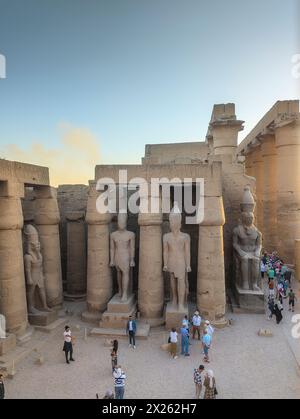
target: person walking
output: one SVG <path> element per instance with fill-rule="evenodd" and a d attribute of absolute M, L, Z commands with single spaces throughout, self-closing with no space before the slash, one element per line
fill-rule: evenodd
<path fill-rule="evenodd" d="M 111 353 L 111 359 L 112 371 L 113 373 L 114 369 L 118 364 L 118 359 L 117 355 L 118 351 L 118 340 L 113 340 L 113 345 Z"/>
<path fill-rule="evenodd" d="M 114 370 L 113 374 L 115 390 L 115 398 L 118 399 L 122 399 L 124 398 L 125 388 L 125 384 L 126 376 L 124 372 L 122 370 L 121 366 L 117 366 Z"/>
<path fill-rule="evenodd" d="M 204 399 L 216 399 L 217 391 L 216 387 L 216 383 L 213 371 L 212 370 L 208 370 L 205 377 L 204 381 L 203 385 L 204 383 L 205 390 Z"/>
<path fill-rule="evenodd" d="M 273 267 L 269 267 L 271 268 L 267 271 L 268 279 L 269 281 L 274 280 L 275 276 L 275 269 L 274 271 Z"/>
<path fill-rule="evenodd" d="M 269 319 L 270 321 L 275 313 L 275 307 L 274 300 L 273 296 L 269 296 L 268 301 L 268 307 L 270 312 Z"/>
<path fill-rule="evenodd" d="M 171 333 L 170 331 L 169 341 L 170 349 L 170 353 L 174 360 L 178 358 L 177 353 L 177 352 L 178 334 L 175 328 L 172 328 Z"/>
<path fill-rule="evenodd" d="M 282 304 L 277 300 L 274 307 L 274 312 L 276 319 L 276 323 L 279 325 L 283 318 L 282 314 L 283 308 Z"/>
<path fill-rule="evenodd" d="M 194 380 L 196 393 L 195 397 L 196 399 L 200 399 L 200 397 L 202 389 L 202 374 L 204 371 L 205 367 L 202 365 L 201 365 L 196 369 L 194 369 Z"/>
<path fill-rule="evenodd" d="M 180 333 L 181 333 L 181 354 L 187 357 L 190 356 L 189 353 L 189 331 L 187 327 L 182 326 Z"/>
<path fill-rule="evenodd" d="M 199 313 L 199 311 L 196 311 L 192 319 L 192 336 L 194 340 L 195 338 L 196 332 L 198 336 L 198 340 L 202 339 L 201 338 L 200 329 L 201 325 L 201 321 L 202 321 L 201 317 Z"/>
<path fill-rule="evenodd" d="M 129 336 L 129 347 L 132 347 L 132 345 L 134 349 L 136 349 L 136 345 L 135 338 L 137 328 L 136 323 L 136 321 L 131 317 L 133 316 L 129 316 L 129 320 L 128 320 L 126 328 L 126 332 Z"/>
<path fill-rule="evenodd" d="M 209 351 L 211 344 L 212 339 L 206 328 L 204 331 L 204 333 L 202 338 L 202 342 L 204 354 L 204 361 L 208 363 L 210 362 L 209 359 Z"/>
<path fill-rule="evenodd" d="M 263 280 L 265 275 L 266 269 L 267 269 L 265 264 L 263 260 L 261 260 L 261 277 Z"/>
<path fill-rule="evenodd" d="M 4 375 L 0 374 L 0 399 L 4 399 L 5 397 L 5 388 L 4 383 L 3 376 Z"/>
<path fill-rule="evenodd" d="M 295 302 L 295 300 L 297 300 L 296 296 L 293 290 L 291 288 L 288 294 L 289 302 L 289 311 L 290 311 L 294 312 Z"/>
<path fill-rule="evenodd" d="M 69 364 L 70 364 L 69 359 L 69 353 L 70 355 L 70 361 L 75 361 L 75 359 L 73 357 L 73 353 L 72 334 L 69 326 L 65 326 L 64 339 L 64 343 L 63 350 L 65 353 L 66 363 Z"/>

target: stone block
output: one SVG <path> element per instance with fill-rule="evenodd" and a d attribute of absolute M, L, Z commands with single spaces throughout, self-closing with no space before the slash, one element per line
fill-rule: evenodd
<path fill-rule="evenodd" d="M 239 310 L 244 313 L 248 313 L 265 314 L 265 301 L 264 293 L 261 291 L 244 290 L 236 286 L 236 296 Z"/>
<path fill-rule="evenodd" d="M 4 338 L 0 339 L 0 356 L 2 356 L 7 353 L 15 349 L 16 345 L 16 336 L 13 334 L 8 334 L 6 338 Z"/>
<path fill-rule="evenodd" d="M 267 337 L 272 337 L 273 335 L 272 331 L 268 329 L 260 329 L 258 332 L 258 336 Z"/>
<path fill-rule="evenodd" d="M 174 309 L 171 303 L 168 303 L 166 308 L 165 317 L 166 322 L 165 325 L 168 330 L 169 330 L 174 327 L 178 330 L 182 325 L 182 321 L 187 314 L 188 316 L 188 307 L 187 305 L 184 311 L 180 311 L 176 309 Z"/>
<path fill-rule="evenodd" d="M 132 310 L 135 305 L 135 296 L 132 294 L 128 299 L 126 302 L 121 302 L 121 301 L 118 295 L 115 295 L 109 302 L 107 306 L 107 311 L 111 313 L 128 313 L 132 311 Z"/>
<path fill-rule="evenodd" d="M 55 311 L 51 311 L 53 312 L 41 312 L 38 314 L 30 314 L 28 315 L 28 319 L 30 324 L 35 326 L 47 326 L 53 322 L 57 320 L 57 312 Z"/>

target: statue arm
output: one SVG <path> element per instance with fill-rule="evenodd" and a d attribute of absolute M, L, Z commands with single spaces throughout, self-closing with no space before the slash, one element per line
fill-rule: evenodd
<path fill-rule="evenodd" d="M 191 261 L 190 244 L 190 237 L 188 234 L 185 243 L 185 256 L 186 268 L 187 272 L 191 272 Z"/>
<path fill-rule="evenodd" d="M 255 256 L 258 258 L 260 258 L 262 249 L 262 234 L 258 231 L 257 245 L 255 253 Z"/>
<path fill-rule="evenodd" d="M 166 271 L 168 270 L 168 243 L 166 238 L 164 235 L 163 240 L 163 256 L 164 266 L 163 270 Z"/>
<path fill-rule="evenodd" d="M 111 267 L 115 266 L 115 245 L 114 240 L 112 235 L 110 235 L 110 265 Z"/>
<path fill-rule="evenodd" d="M 33 282 L 31 274 L 31 257 L 29 255 L 25 255 L 25 260 L 24 258 L 25 266 L 25 274 L 27 285 L 33 285 Z"/>
<path fill-rule="evenodd" d="M 238 242 L 238 235 L 236 230 L 234 230 L 233 233 L 233 247 L 241 258 L 243 258 L 247 256 L 247 253 L 242 250 Z"/>

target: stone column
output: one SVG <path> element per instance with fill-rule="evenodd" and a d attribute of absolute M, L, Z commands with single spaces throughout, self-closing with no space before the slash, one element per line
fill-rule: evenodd
<path fill-rule="evenodd" d="M 164 308 L 164 288 L 162 266 L 162 257 L 163 253 L 162 244 L 162 214 L 145 214 L 139 213 L 138 221 L 140 228 L 139 259 L 139 274 L 138 297 L 138 307 L 142 318 L 146 320 L 151 326 L 156 326 L 164 324 L 163 312 Z"/>
<path fill-rule="evenodd" d="M 21 337 L 25 332 L 28 324 L 27 315 L 27 308 L 23 256 L 22 236 L 23 218 L 20 198 L 4 197 L 0 197 L 0 313 L 4 315 L 6 319 L 6 323 L 7 331 Z"/>
<path fill-rule="evenodd" d="M 238 121 L 234 115 L 227 117 L 216 119 L 210 123 L 210 128 L 212 133 L 213 139 L 213 146 L 215 155 L 232 156 L 235 158 L 238 142 L 238 135 L 239 131 L 243 130 L 243 125 L 244 121 L 239 120 Z M 234 113 L 234 107 L 232 111 Z"/>
<path fill-rule="evenodd" d="M 199 226 L 198 263 L 197 286 L 197 306 L 201 313 L 204 319 L 208 319 L 217 327 L 224 327 L 227 323 L 225 316 L 226 305 L 225 284 L 224 252 L 223 239 L 223 226 L 225 222 L 225 218 L 222 197 L 205 197 L 205 216 L 204 220 Z"/>
<path fill-rule="evenodd" d="M 298 240 L 295 240 L 295 273 L 296 281 L 297 279 L 300 283 L 300 239 L 296 239 Z"/>
<path fill-rule="evenodd" d="M 281 258 L 287 263 L 294 264 L 294 249 L 295 239 L 300 239 L 300 144 L 300 122 L 299 115 L 294 117 L 284 116 L 275 122 L 275 134 L 277 154 L 277 217 L 278 239 L 278 251 Z"/>
<path fill-rule="evenodd" d="M 52 308 L 57 308 L 61 307 L 63 301 L 62 284 L 61 259 L 60 250 L 59 223 L 60 218 L 55 189 L 47 186 L 38 186 L 35 189 L 36 204 L 35 202 L 35 215 L 34 220 L 39 233 L 41 248 L 43 256 L 46 292 L 48 306 Z"/>
<path fill-rule="evenodd" d="M 87 273 L 86 269 L 87 263 L 86 264 L 87 256 L 86 236 L 85 213 L 82 211 L 74 211 L 66 213 L 67 229 L 67 278 L 66 285 L 67 291 L 65 294 L 65 298 L 77 299 L 82 298 L 86 295 L 86 281 Z"/>
<path fill-rule="evenodd" d="M 263 220 L 263 246 L 266 251 L 271 252 L 278 248 L 277 240 L 277 186 L 276 182 L 277 178 L 277 170 L 276 151 L 274 134 L 266 132 L 262 136 L 261 151 L 263 162 Z"/>
<path fill-rule="evenodd" d="M 256 146 L 252 152 L 253 158 L 253 175 L 256 179 L 256 210 L 257 226 L 259 230 L 263 232 L 263 224 L 264 219 L 263 206 L 263 201 L 264 179 L 264 164 L 261 150 L 261 146 Z"/>
<path fill-rule="evenodd" d="M 83 320 L 97 322 L 101 319 L 103 313 L 106 309 L 108 303 L 112 296 L 112 280 L 111 269 L 109 265 L 109 239 L 110 231 L 109 226 L 111 219 L 111 214 L 101 214 L 97 212 L 96 205 L 96 200 L 99 195 L 96 190 L 96 182 L 90 182 L 90 186 L 88 198 L 86 221 L 88 225 L 88 247 L 87 270 L 87 310 L 82 315 Z"/>

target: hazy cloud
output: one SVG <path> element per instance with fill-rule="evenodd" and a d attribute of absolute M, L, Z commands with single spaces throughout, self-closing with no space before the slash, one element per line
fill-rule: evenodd
<path fill-rule="evenodd" d="M 21 148 L 15 144 L 9 144 L 4 146 L 2 156 L 7 159 L 49 167 L 50 171 L 50 181 L 52 186 L 56 186 L 60 184 L 87 184 L 89 180 L 94 178 L 94 168 L 96 164 L 99 164 L 101 159 L 99 141 L 88 129 L 84 128 L 75 127 L 67 123 L 61 123 L 59 127 L 60 145 L 55 148 L 47 147 L 41 142 L 34 141 L 25 149 Z"/>

